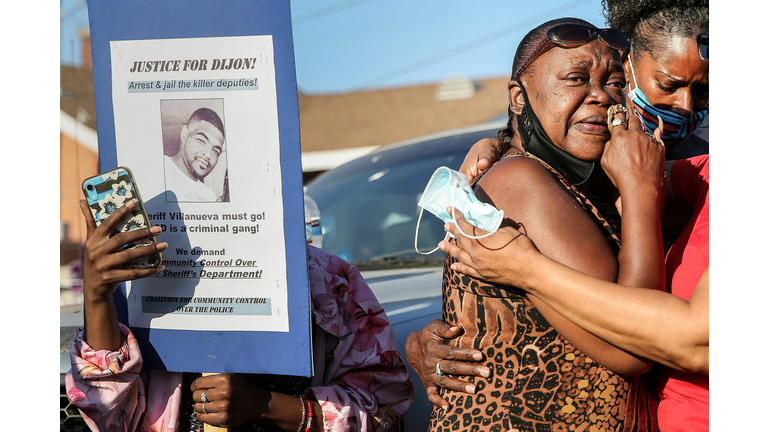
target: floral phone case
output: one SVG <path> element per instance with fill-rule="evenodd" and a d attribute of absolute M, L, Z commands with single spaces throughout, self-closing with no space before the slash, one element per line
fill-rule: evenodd
<path fill-rule="evenodd" d="M 149 226 L 147 214 L 131 171 L 125 167 L 119 167 L 111 171 L 88 178 L 82 183 L 82 188 L 94 219 L 97 226 L 105 219 L 119 208 L 133 200 L 137 200 L 137 205 L 132 212 L 116 225 L 116 232 L 125 232 Z M 131 262 L 129 267 L 136 268 L 148 268 L 157 267 L 163 261 L 160 253 L 139 258 Z M 137 242 L 125 245 L 122 250 L 156 243 L 154 236 Z"/>

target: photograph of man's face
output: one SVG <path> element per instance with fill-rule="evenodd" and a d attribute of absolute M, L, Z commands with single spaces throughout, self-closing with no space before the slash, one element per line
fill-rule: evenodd
<path fill-rule="evenodd" d="M 180 151 L 186 167 L 189 173 L 193 176 L 202 181 L 215 167 L 222 152 L 224 141 L 224 135 L 217 127 L 205 120 L 200 120 L 193 118 L 182 127 L 180 138 Z"/>
<path fill-rule="evenodd" d="M 186 100 L 161 100 L 162 131 L 165 166 L 166 202 L 224 202 L 229 201 L 227 167 L 225 155 L 226 147 L 226 135 L 223 119 L 223 99 Z"/>

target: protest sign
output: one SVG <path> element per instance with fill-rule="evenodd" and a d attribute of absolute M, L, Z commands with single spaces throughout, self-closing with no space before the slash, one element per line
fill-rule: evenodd
<path fill-rule="evenodd" d="M 155 277 L 125 283 L 116 294 L 120 318 L 136 335 L 148 368 L 192 372 L 230 372 L 311 375 L 310 306 L 304 233 L 297 96 L 289 2 L 213 1 L 116 2 L 101 0 L 88 2 L 97 111 L 101 171 L 120 165 L 131 168 L 142 195 L 151 223 L 164 229 L 159 239 L 170 245 L 163 253 L 165 269 Z"/>

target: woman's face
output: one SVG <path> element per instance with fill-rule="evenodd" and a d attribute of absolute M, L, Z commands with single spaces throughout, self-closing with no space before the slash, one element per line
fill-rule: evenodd
<path fill-rule="evenodd" d="M 626 60 L 624 66 L 627 77 L 632 85 L 640 88 L 651 104 L 658 108 L 668 110 L 685 117 L 690 117 L 692 113 L 707 108 L 709 96 L 708 61 L 701 60 L 695 39 L 678 36 L 672 36 L 668 39 L 667 48 L 651 55 L 647 53 L 642 53 L 636 57 L 632 54 L 632 62 Z M 634 65 L 634 79 L 631 73 Z"/>
<path fill-rule="evenodd" d="M 520 79 L 533 109 L 549 137 L 555 145 L 576 157 L 585 160 L 599 160 L 603 152 L 605 143 L 611 138 L 607 125 L 607 109 L 614 104 L 624 104 L 624 87 L 626 83 L 619 52 L 596 40 L 577 48 L 552 48 L 536 60 Z M 519 103 L 522 99 L 521 92 L 510 82 L 511 101 Z"/>

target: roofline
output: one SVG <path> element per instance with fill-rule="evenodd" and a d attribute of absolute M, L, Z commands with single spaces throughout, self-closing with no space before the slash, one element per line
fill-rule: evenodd
<path fill-rule="evenodd" d="M 95 131 L 83 123 L 78 121 L 64 111 L 60 110 L 60 132 L 68 136 L 78 143 L 83 145 L 98 155 L 98 140 L 96 131 Z"/>
<path fill-rule="evenodd" d="M 410 145 L 420 142 L 433 140 L 460 134 L 476 132 L 491 129 L 501 129 L 505 127 L 505 122 L 492 121 L 480 124 L 453 129 L 423 136 L 391 144 L 380 146 L 375 151 L 387 149 L 387 150 Z"/>

